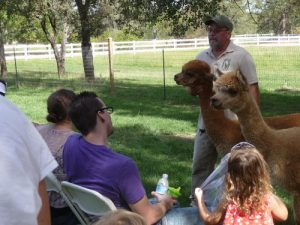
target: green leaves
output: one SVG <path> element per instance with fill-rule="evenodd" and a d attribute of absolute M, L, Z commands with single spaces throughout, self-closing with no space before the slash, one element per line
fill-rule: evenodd
<path fill-rule="evenodd" d="M 121 17 L 117 22 L 124 27 L 131 30 L 133 22 L 142 26 L 144 26 L 147 24 L 155 24 L 158 22 L 169 21 L 171 25 L 171 30 L 170 35 L 173 35 L 177 37 L 183 36 L 189 28 L 197 28 L 201 25 L 204 18 L 209 14 L 216 14 L 219 8 L 220 0 L 205 0 L 201 1 L 197 0 L 155 0 L 151 1 L 135 0 L 124 0 L 119 2 L 119 10 Z"/>

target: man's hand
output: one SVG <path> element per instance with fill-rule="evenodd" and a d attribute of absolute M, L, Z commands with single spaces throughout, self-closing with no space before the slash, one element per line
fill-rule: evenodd
<path fill-rule="evenodd" d="M 163 195 L 158 193 L 154 191 L 152 191 L 151 194 L 156 198 L 158 202 L 162 203 L 166 206 L 167 210 L 171 209 L 172 208 L 175 203 L 176 205 L 177 200 L 166 194 Z"/>

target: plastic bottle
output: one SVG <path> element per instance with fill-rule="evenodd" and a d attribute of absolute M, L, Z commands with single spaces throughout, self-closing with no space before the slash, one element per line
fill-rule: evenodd
<path fill-rule="evenodd" d="M 169 185 L 168 180 L 168 174 L 163 174 L 161 178 L 159 180 L 157 184 L 156 191 L 157 193 L 162 194 L 167 194 Z"/>

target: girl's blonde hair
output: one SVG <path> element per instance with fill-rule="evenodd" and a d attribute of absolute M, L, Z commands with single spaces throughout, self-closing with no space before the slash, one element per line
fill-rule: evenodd
<path fill-rule="evenodd" d="M 246 145 L 242 145 L 232 151 L 228 163 L 228 172 L 225 178 L 225 187 L 224 194 L 225 206 L 231 201 L 235 201 L 238 207 L 243 213 L 247 214 L 251 214 L 251 211 L 264 207 L 265 195 L 272 191 L 272 187 L 270 183 L 270 178 L 267 165 L 263 157 L 253 145 L 250 144 Z"/>
<path fill-rule="evenodd" d="M 127 210 L 119 209 L 115 211 L 112 211 L 102 217 L 101 218 L 98 222 L 97 222 L 92 225 L 147 225 L 143 217 L 138 214 Z"/>

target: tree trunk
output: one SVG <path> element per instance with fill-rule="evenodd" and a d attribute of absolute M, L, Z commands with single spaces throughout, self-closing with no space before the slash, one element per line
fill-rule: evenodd
<path fill-rule="evenodd" d="M 85 77 L 88 81 L 94 80 L 95 79 L 94 74 L 93 58 L 93 54 L 92 50 L 91 45 L 87 46 L 82 46 L 82 55 L 83 63 L 84 67 Z"/>
<path fill-rule="evenodd" d="M 59 77 L 64 75 L 65 73 L 65 61 L 66 47 L 67 39 L 69 35 L 69 26 L 65 21 L 63 29 L 63 34 L 61 42 L 61 45 L 60 54 L 57 60 L 57 66 Z"/>
<path fill-rule="evenodd" d="M 2 24 L 3 25 L 1 22 L 0 27 L 0 62 L 1 72 L 0 77 L 6 79 L 7 79 L 8 71 L 7 72 L 7 67 L 5 55 L 4 44 L 5 40 L 4 42 L 4 32 Z"/>
<path fill-rule="evenodd" d="M 76 0 L 76 2 L 78 9 L 80 17 L 81 27 L 82 43 L 81 41 L 82 57 L 85 75 L 86 80 L 90 81 L 95 79 L 94 73 L 93 58 L 93 53 L 90 41 L 90 28 L 88 15 L 88 11 L 90 3 L 90 1 L 88 0 L 85 1 L 85 5 L 84 3 L 83 5 L 81 0 Z"/>
<path fill-rule="evenodd" d="M 50 44 L 53 50 L 57 66 L 58 78 L 59 76 L 59 78 L 65 74 L 65 57 L 66 47 L 65 47 L 69 32 L 69 26 L 66 22 L 64 23 L 63 32 L 60 51 L 58 49 L 56 41 L 56 36 L 50 34 L 50 33 L 47 27 L 46 18 L 44 17 L 41 21 L 41 26 L 44 32 L 46 37 Z M 53 30 L 56 28 L 52 27 Z M 53 32 L 54 34 L 57 32 Z"/>
<path fill-rule="evenodd" d="M 283 12 L 282 27 L 282 34 L 286 35 L 284 34 L 288 33 L 286 32 L 287 30 L 287 25 L 286 27 L 287 21 L 287 16 L 286 12 Z"/>

